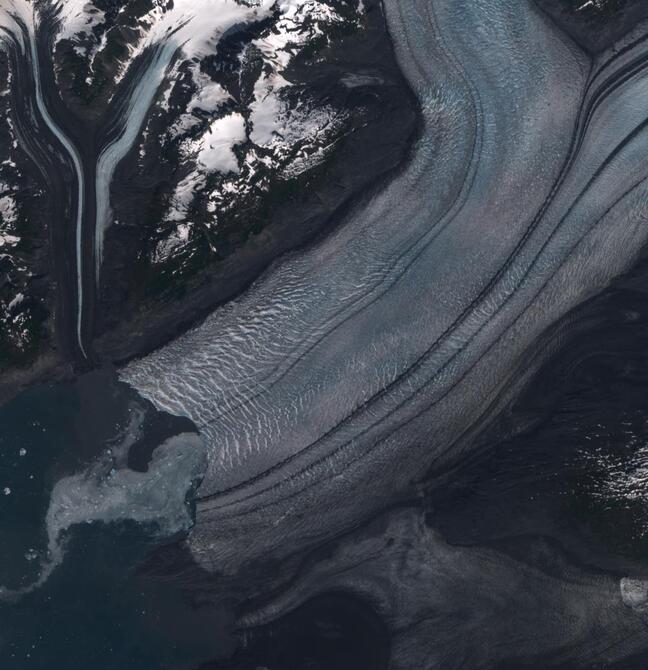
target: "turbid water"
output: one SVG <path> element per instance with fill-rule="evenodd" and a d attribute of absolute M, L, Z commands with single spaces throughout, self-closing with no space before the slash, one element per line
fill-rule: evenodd
<path fill-rule="evenodd" d="M 202 661 L 231 649 L 232 641 L 226 633 L 227 617 L 218 608 L 196 610 L 176 586 L 139 577 L 135 571 L 150 551 L 182 535 L 160 536 L 159 527 L 117 518 L 111 523 L 73 525 L 60 538 L 63 562 L 55 567 L 44 585 L 15 599 L 0 601 L 0 655 L 3 669 L 51 668 L 55 658 L 66 668 L 134 668 L 187 667 L 185 663 Z M 0 559 L 1 582 L 6 589 L 29 589 L 51 559 L 46 520 L 56 482 L 108 458 L 110 469 L 146 478 L 146 472 L 129 471 L 127 459 L 120 456 L 118 447 L 126 442 L 135 456 L 132 468 L 145 469 L 151 450 L 171 435 L 187 431 L 189 422 L 157 414 L 138 400 L 126 387 L 116 384 L 110 372 L 91 374 L 74 385 L 43 387 L 30 390 L 0 410 L 0 539 L 3 549 Z M 98 495 L 85 510 L 78 510 L 83 520 L 93 515 L 92 502 L 98 502 Z M 151 493 L 143 507 L 156 505 Z M 189 498 L 184 511 L 191 518 Z"/>
<path fill-rule="evenodd" d="M 107 371 L 83 377 L 74 385 L 34 389 L 2 409 L 2 527 L 6 549 L 2 568 L 0 650 L 11 668 L 47 667 L 59 656 L 67 667 L 139 667 L 339 668 L 409 670 L 413 668 L 644 667 L 648 640 L 648 563 L 646 558 L 648 458 L 645 267 L 588 302 L 637 261 L 646 242 L 646 166 L 647 24 L 593 58 L 533 4 L 503 0 L 480 2 L 414 0 L 407 6 L 384 3 L 399 62 L 421 105 L 422 128 L 408 162 L 390 182 L 367 192 L 346 211 L 334 233 L 278 261 L 236 301 L 224 306 L 175 342 L 120 371 L 157 409 Z M 105 181 L 135 132 L 142 109 L 135 102 L 107 159 Z M 44 124 L 58 134 L 41 108 Z"/>
<path fill-rule="evenodd" d="M 641 473 L 648 430 L 645 396 L 648 385 L 648 364 L 643 345 L 648 329 L 645 295 L 648 273 L 641 267 L 576 315 L 561 347 L 472 461 L 437 481 L 424 504 L 436 529 L 453 545 L 490 552 L 554 576 L 575 569 L 593 571 L 611 584 L 625 576 L 648 574 L 648 496 L 632 485 L 632 474 Z M 52 659 L 65 659 L 65 668 L 187 669 L 206 668 L 293 670 L 335 667 L 341 670 L 380 670 L 397 639 L 366 602 L 347 595 L 323 594 L 270 628 L 249 634 L 245 648 L 232 633 L 232 621 L 246 598 L 246 583 L 238 584 L 238 602 L 230 599 L 227 589 L 216 580 L 205 593 L 172 569 L 162 581 L 141 571 L 151 554 L 183 535 L 161 538 L 153 526 L 126 519 L 108 524 L 97 522 L 70 527 L 65 533 L 64 558 L 41 587 L 14 602 L 0 604 L 0 653 L 4 668 L 23 670 L 51 668 Z M 145 472 L 155 448 L 173 435 L 186 435 L 192 428 L 188 421 L 158 413 L 107 371 L 86 376 L 76 384 L 34 388 L 0 410 L 0 486 L 10 492 L 0 496 L 0 573 L 6 587 L 25 587 L 36 580 L 47 552 L 46 516 L 56 482 L 75 473 L 93 471 L 109 451 L 116 469 Z M 636 670 L 645 667 L 640 628 L 630 630 L 630 641 L 617 641 L 619 650 L 629 645 L 629 658 L 611 656 L 610 664 L 583 666 L 568 658 L 547 666 L 547 656 L 525 658 L 525 668 L 609 667 Z M 257 569 L 260 579 L 277 572 L 277 564 Z M 520 660 L 509 660 L 496 668 L 518 668 Z M 440 611 L 437 632 L 448 634 Z M 421 647 L 434 646 L 434 638 L 420 638 Z M 488 640 L 495 648 L 502 640 Z"/>

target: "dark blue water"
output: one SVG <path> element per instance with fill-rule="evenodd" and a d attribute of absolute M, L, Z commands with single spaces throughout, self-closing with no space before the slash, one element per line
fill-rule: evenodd
<path fill-rule="evenodd" d="M 385 667 L 388 642 L 383 625 L 369 607 L 351 597 L 338 594 L 316 599 L 244 648 L 233 629 L 234 610 L 217 580 L 209 584 L 211 595 L 205 598 L 171 570 L 166 579 L 159 578 L 165 569 L 145 570 L 157 550 L 178 546 L 181 535 L 161 540 L 153 528 L 126 521 L 112 524 L 91 523 L 74 526 L 65 535 L 65 556 L 43 585 L 11 602 L 0 601 L 0 670 L 194 670 L 205 668 L 292 670 L 379 670 Z M 142 416 L 142 433 L 129 450 L 128 467 L 144 471 L 152 451 L 168 437 L 193 430 L 189 421 L 157 412 L 108 371 L 90 374 L 73 384 L 33 388 L 0 409 L 0 585 L 14 590 L 34 583 L 48 557 L 48 538 L 44 525 L 53 486 L 63 477 L 82 472 L 122 441 L 135 412 Z M 239 585 L 239 598 L 245 600 L 245 585 Z"/>
<path fill-rule="evenodd" d="M 170 582 L 155 580 L 137 573 L 145 558 L 163 542 L 150 529 L 131 522 L 112 524 L 96 523 L 73 527 L 66 536 L 64 559 L 43 586 L 12 603 L 0 603 L 0 666 L 1 670 L 80 669 L 127 669 L 193 668 L 203 661 L 232 652 L 233 639 L 227 634 L 228 616 L 214 605 L 198 608 L 189 596 Z M 136 404 L 146 415 L 143 434 L 137 444 L 140 466 L 145 467 L 146 454 L 166 437 L 186 430 L 186 423 L 154 412 L 125 387 L 116 383 L 110 373 L 92 374 L 74 385 L 43 387 L 28 391 L 0 410 L 0 584 L 14 589 L 34 582 L 47 555 L 45 519 L 52 487 L 62 476 L 78 472 L 102 454 L 125 430 Z"/>
<path fill-rule="evenodd" d="M 475 457 L 435 481 L 423 503 L 430 509 L 430 523 L 452 544 L 496 547 L 522 561 L 541 552 L 542 546 L 560 547 L 570 563 L 620 576 L 648 574 L 648 493 L 640 476 L 648 472 L 648 267 L 647 263 L 574 316 L 570 329 L 561 335 L 561 347 L 501 421 L 484 437 L 483 448 Z M 42 586 L 13 603 L 0 603 L 0 670 L 167 670 L 384 670 L 390 643 L 384 624 L 366 604 L 344 593 L 323 594 L 265 630 L 251 635 L 245 647 L 231 629 L 236 610 L 246 599 L 246 584 L 238 584 L 238 602 L 231 604 L 216 576 L 208 584 L 208 597 L 187 585 L 174 571 L 142 570 L 154 551 L 182 538 L 159 538 L 152 529 L 129 521 L 110 525 L 95 523 L 72 527 L 66 536 L 64 560 Z M 84 377 L 74 384 L 34 388 L 0 409 L 0 584 L 12 588 L 26 587 L 36 579 L 47 554 L 45 520 L 52 488 L 61 477 L 82 471 L 121 441 L 135 411 L 142 413 L 142 432 L 129 451 L 128 466 L 144 471 L 152 450 L 168 437 L 192 430 L 188 421 L 160 414 L 105 371 Z M 648 666 L 645 653 L 614 666 L 616 670 L 640 670 Z M 548 668 L 541 657 L 523 667 Z"/>

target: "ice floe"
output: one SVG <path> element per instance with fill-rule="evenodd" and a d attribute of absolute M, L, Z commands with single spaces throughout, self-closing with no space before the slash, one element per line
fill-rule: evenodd
<path fill-rule="evenodd" d="M 192 513 L 187 497 L 192 488 L 203 476 L 206 465 L 205 449 L 201 439 L 196 434 L 183 434 L 168 439 L 154 451 L 147 472 L 136 472 L 118 464 L 119 459 L 113 458 L 115 449 L 119 454 L 132 442 L 132 431 L 130 426 L 121 449 L 119 445 L 105 454 L 85 471 L 62 478 L 53 487 L 46 517 L 47 555 L 37 580 L 25 588 L 14 590 L 0 587 L 0 599 L 16 599 L 40 587 L 65 557 L 65 535 L 73 526 L 95 522 L 107 524 L 131 520 L 147 527 L 156 537 L 165 538 L 188 530 L 192 524 Z M 5 495 L 11 494 L 11 490 L 5 487 Z"/>

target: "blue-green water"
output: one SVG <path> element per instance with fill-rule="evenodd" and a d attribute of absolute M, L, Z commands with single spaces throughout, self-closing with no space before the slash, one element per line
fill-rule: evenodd
<path fill-rule="evenodd" d="M 232 641 L 226 634 L 227 616 L 215 606 L 196 607 L 188 595 L 170 583 L 138 574 L 138 569 L 150 553 L 165 541 L 156 536 L 153 528 L 126 521 L 111 524 L 96 523 L 73 526 L 66 534 L 64 559 L 43 585 L 13 602 L 0 602 L 0 669 L 5 670 L 70 670 L 194 668 L 204 661 L 231 652 Z M 142 431 L 135 449 L 143 467 L 146 454 L 164 438 L 187 428 L 181 421 L 157 414 L 107 373 L 95 373 L 75 384 L 31 389 L 0 410 L 0 584 L 13 590 L 33 583 L 47 559 L 47 535 L 44 522 L 53 485 L 64 476 L 83 471 L 123 437 L 135 410 L 143 412 Z"/>

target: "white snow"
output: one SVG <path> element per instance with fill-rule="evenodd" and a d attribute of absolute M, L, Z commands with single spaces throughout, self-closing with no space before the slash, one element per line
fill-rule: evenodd
<path fill-rule="evenodd" d="M 205 186 L 205 177 L 197 172 L 193 172 L 177 184 L 172 200 L 172 207 L 165 217 L 166 221 L 182 221 L 186 218 L 188 210 L 194 198 L 196 192 Z"/>
<path fill-rule="evenodd" d="M 0 230 L 0 248 L 7 246 L 14 246 L 20 242 L 21 238 L 7 233 L 2 233 Z"/>
<path fill-rule="evenodd" d="M 254 85 L 253 99 L 248 108 L 249 116 L 247 129 L 242 114 L 233 114 L 213 121 L 203 137 L 184 141 L 181 152 L 184 160 L 196 160 L 196 170 L 178 185 L 165 220 L 183 221 L 197 188 L 205 187 L 200 175 L 213 172 L 241 174 L 241 167 L 232 148 L 248 141 L 265 151 L 258 152 L 253 145 L 244 158 L 245 173 L 241 178 L 247 182 L 261 165 L 280 170 L 284 178 L 291 178 L 317 165 L 328 155 L 327 136 L 339 127 L 344 117 L 328 106 L 314 108 L 303 103 L 289 105 L 282 93 L 293 85 L 283 74 L 293 58 L 316 37 L 323 35 L 325 27 L 343 20 L 330 6 L 316 0 L 287 0 L 278 4 L 279 18 L 251 44 L 262 56 L 263 68 Z M 189 103 L 187 110 L 171 128 L 171 137 L 183 136 L 200 122 L 191 113 L 197 109 L 215 113 L 221 105 L 231 99 L 229 93 L 194 66 L 193 75 L 199 93 Z M 159 246 L 155 256 L 159 260 L 167 257 L 182 244 L 182 239 L 175 232 Z M 231 184 L 227 182 L 220 188 L 224 192 L 244 194 L 248 187 L 244 183 Z M 215 195 L 209 202 L 209 212 L 216 213 L 219 197 Z M 301 144 L 305 146 L 295 153 L 295 147 Z M 241 58 L 246 59 L 250 52 L 244 52 Z"/>
<path fill-rule="evenodd" d="M 225 103 L 232 100 L 231 95 L 219 84 L 215 82 L 195 65 L 192 69 L 192 77 L 198 92 L 190 101 L 186 110 L 170 128 L 169 133 L 169 138 L 181 137 L 200 124 L 200 117 L 193 112 L 198 111 L 208 114 L 214 113 Z M 169 111 L 169 100 L 173 86 L 168 86 L 161 98 L 159 105 L 164 111 Z"/>
<path fill-rule="evenodd" d="M 198 95 L 191 100 L 187 108 L 187 112 L 191 112 L 197 109 L 207 112 L 214 112 L 223 104 L 231 99 L 231 95 L 219 84 L 211 80 L 210 77 L 195 67 L 192 72 L 193 79 L 198 90 Z"/>
<path fill-rule="evenodd" d="M 589 7 L 593 7 L 598 10 L 604 8 L 607 3 L 607 0 L 587 0 L 586 2 L 577 8 L 577 11 L 581 11 Z"/>
<path fill-rule="evenodd" d="M 213 50 L 225 32 L 236 25 L 250 23 L 270 15 L 274 0 L 261 0 L 259 5 L 247 6 L 231 0 L 175 0 L 172 9 L 166 11 L 160 7 L 153 9 L 142 21 L 145 37 L 133 53 L 133 57 L 147 46 L 162 45 L 130 97 L 126 112 L 125 130 L 112 145 L 104 148 L 98 161 L 96 186 L 97 192 L 96 253 L 96 273 L 98 278 L 103 255 L 103 242 L 105 231 L 110 224 L 109 188 L 117 165 L 132 146 L 139 135 L 157 90 L 164 79 L 175 55 L 179 48 L 187 59 L 198 59 Z"/>
<path fill-rule="evenodd" d="M 68 39 L 74 42 L 78 42 L 81 39 L 91 36 L 94 28 L 104 23 L 105 19 L 105 13 L 87 0 L 60 0 L 55 3 L 55 7 L 58 12 L 59 30 L 58 39 Z M 81 55 L 85 55 L 85 49 L 77 45 L 76 50 Z"/>
<path fill-rule="evenodd" d="M 229 30 L 274 17 L 274 22 L 250 46 L 263 60 L 263 70 L 254 87 L 254 98 L 249 109 L 212 119 L 200 138 L 187 140 L 182 146 L 182 153 L 194 163 L 194 171 L 177 186 L 164 220 L 183 222 L 197 190 L 204 186 L 206 174 L 217 172 L 225 175 L 240 174 L 241 167 L 233 148 L 248 141 L 274 153 L 275 167 L 282 171 L 293 141 L 305 142 L 322 133 L 322 115 L 316 112 L 310 118 L 289 109 L 281 92 L 292 84 L 282 75 L 292 59 L 315 39 L 325 34 L 325 28 L 345 21 L 331 6 L 319 0 L 175 0 L 169 3 L 159 2 L 139 20 L 139 36 L 115 78 L 116 87 L 137 56 L 150 46 L 158 49 L 129 97 L 125 108 L 123 129 L 111 145 L 102 148 L 96 171 L 96 271 L 98 277 L 102 260 L 104 234 L 111 221 L 109 190 L 116 167 L 140 136 L 162 82 L 176 78 L 179 71 L 178 61 L 189 61 L 197 93 L 170 128 L 169 137 L 184 137 L 211 115 L 216 116 L 224 104 L 232 100 L 230 93 L 201 70 L 200 60 L 214 53 L 219 42 Z M 107 44 L 105 33 L 92 43 L 94 30 L 105 23 L 105 14 L 90 0 L 49 0 L 58 11 L 59 29 L 58 39 L 70 39 L 91 61 Z M 299 153 L 291 175 L 313 166 L 326 155 L 323 150 Z M 254 165 L 268 158 L 254 152 L 253 146 L 245 160 L 249 177 Z M 5 0 L 10 5 L 33 11 L 27 0 Z M 173 249 L 189 236 L 177 231 L 173 235 Z M 172 86 L 168 86 L 159 104 L 167 109 Z M 0 10 L 0 25 L 7 22 L 7 12 Z"/>
<path fill-rule="evenodd" d="M 294 55 L 315 38 L 322 35 L 324 26 L 342 22 L 341 17 L 328 5 L 317 0 L 286 0 L 279 3 L 281 17 L 274 27 L 253 43 L 261 52 L 269 62 L 273 63 L 277 71 L 284 70 Z"/>
<path fill-rule="evenodd" d="M 178 183 L 172 199 L 171 207 L 165 216 L 166 221 L 184 221 L 196 193 L 205 186 L 206 179 L 205 173 L 218 171 L 224 174 L 239 172 L 238 160 L 233 150 L 235 146 L 246 141 L 247 137 L 245 119 L 237 112 L 213 121 L 203 136 L 194 141 L 184 142 L 183 151 L 185 157 L 196 159 L 198 168 Z M 157 262 L 169 257 L 175 250 L 188 240 L 188 230 L 179 229 L 158 246 L 154 255 Z"/>
<path fill-rule="evenodd" d="M 262 0 L 250 6 L 231 0 L 174 0 L 173 9 L 167 10 L 156 6 L 144 19 L 143 23 L 149 26 L 145 40 L 145 45 L 170 41 L 182 49 L 184 56 L 188 59 L 200 58 L 211 54 L 225 32 L 236 25 L 250 23 L 269 17 L 275 0 Z"/>
<path fill-rule="evenodd" d="M 619 583 L 622 601 L 628 607 L 644 615 L 648 613 L 648 581 L 644 579 L 634 579 L 625 577 L 621 579 Z"/>
<path fill-rule="evenodd" d="M 159 263 L 164 262 L 180 249 L 182 249 L 189 239 L 190 234 L 193 224 L 189 223 L 178 223 L 173 233 L 163 240 L 158 244 L 154 253 L 154 262 Z"/>
<path fill-rule="evenodd" d="M 17 208 L 15 200 L 11 195 L 5 194 L 0 197 L 0 221 L 5 225 L 11 225 L 15 223 L 17 218 Z"/>
<path fill-rule="evenodd" d="M 317 0 L 284 0 L 278 4 L 281 14 L 278 22 L 252 43 L 263 56 L 266 68 L 255 84 L 254 95 L 255 99 L 251 106 L 251 118 L 252 132 L 250 138 L 257 145 L 267 147 L 277 139 L 286 135 L 292 120 L 290 114 L 282 103 L 280 92 L 291 85 L 282 75 L 293 58 L 316 38 L 324 34 L 324 28 L 344 21 L 330 6 Z M 303 138 L 308 136 L 309 129 L 302 122 L 300 130 Z"/>
<path fill-rule="evenodd" d="M 233 150 L 236 145 L 245 142 L 247 138 L 245 120 L 242 115 L 234 113 L 225 117 L 213 121 L 209 129 L 202 139 L 202 147 L 198 155 L 198 161 L 200 165 L 210 172 L 217 171 L 225 173 L 230 172 L 239 172 L 238 160 Z"/>
<path fill-rule="evenodd" d="M 20 26 L 22 24 L 27 27 L 28 32 L 33 32 L 34 28 L 34 12 L 33 7 L 28 0 L 3 0 L 0 4 L 0 47 L 6 39 L 14 39 L 24 50 L 25 46 L 24 34 Z"/>
<path fill-rule="evenodd" d="M 276 135 L 281 135 L 286 123 L 282 123 L 282 112 L 283 106 L 279 98 L 279 92 L 288 85 L 285 79 L 279 75 L 263 75 L 256 83 L 254 92 L 255 100 L 251 105 L 250 123 L 252 127 L 251 140 L 259 146 L 267 146 L 272 143 Z"/>
<path fill-rule="evenodd" d="M 7 310 L 10 311 L 14 308 L 21 304 L 24 300 L 24 294 L 22 293 L 18 293 L 10 302 L 7 307 Z M 21 453 L 20 455 L 25 455 Z M 21 452 L 23 451 L 21 448 Z"/>

